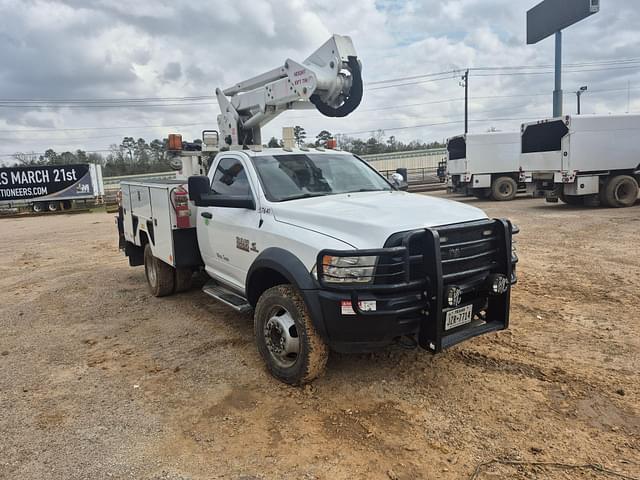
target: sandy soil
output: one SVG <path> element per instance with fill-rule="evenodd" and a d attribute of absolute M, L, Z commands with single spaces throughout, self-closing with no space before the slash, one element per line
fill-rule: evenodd
<path fill-rule="evenodd" d="M 576 208 L 530 199 L 520 199 L 506 204 L 464 200 L 483 207 L 493 216 L 509 217 L 519 225 L 519 283 L 514 291 L 511 330 L 474 339 L 435 357 L 424 352 L 393 349 L 365 356 L 331 355 L 326 375 L 304 390 L 285 386 L 268 375 L 252 342 L 251 320 L 209 300 L 197 290 L 164 299 L 152 298 L 147 291 L 142 268 L 130 268 L 116 247 L 115 226 L 111 214 L 86 214 L 0 220 L 0 479 L 81 479 L 126 478 L 157 479 L 451 479 L 470 478 L 478 464 L 497 458 L 528 462 L 593 463 L 640 478 L 640 207 L 618 210 Z M 558 479 L 616 478 L 602 471 L 523 464 L 492 464 L 481 470 L 477 478 Z"/>

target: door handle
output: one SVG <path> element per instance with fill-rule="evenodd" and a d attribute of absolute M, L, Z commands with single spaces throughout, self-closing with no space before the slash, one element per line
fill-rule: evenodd
<path fill-rule="evenodd" d="M 207 219 L 212 219 L 212 214 L 209 212 L 203 212 L 202 211 L 201 216 Z"/>

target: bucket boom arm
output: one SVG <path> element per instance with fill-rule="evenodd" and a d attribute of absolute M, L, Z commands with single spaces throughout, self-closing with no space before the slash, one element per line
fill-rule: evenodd
<path fill-rule="evenodd" d="M 333 35 L 327 42 L 301 63 L 287 58 L 284 65 L 223 90 L 215 89 L 221 113 L 218 117 L 218 123 L 223 141 L 231 148 L 252 145 L 262 145 L 261 128 L 285 110 L 315 108 L 325 116 L 334 117 L 344 117 L 357 108 L 362 98 L 363 89 L 360 64 L 351 40 L 348 36 Z"/>

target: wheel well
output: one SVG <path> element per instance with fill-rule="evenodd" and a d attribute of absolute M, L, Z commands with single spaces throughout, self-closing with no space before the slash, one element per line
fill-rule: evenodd
<path fill-rule="evenodd" d="M 507 173 L 494 173 L 491 175 L 491 179 L 492 183 L 499 178 L 504 177 L 508 177 L 518 182 L 519 178 L 518 179 L 518 174 L 511 172 Z"/>
<path fill-rule="evenodd" d="M 263 292 L 277 285 L 292 283 L 282 274 L 272 268 L 261 268 L 252 273 L 251 278 L 249 279 L 247 291 L 247 299 L 252 306 L 256 305 L 259 298 Z"/>

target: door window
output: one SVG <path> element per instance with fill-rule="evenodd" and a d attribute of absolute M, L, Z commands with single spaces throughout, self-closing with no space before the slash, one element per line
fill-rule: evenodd
<path fill-rule="evenodd" d="M 223 195 L 240 196 L 244 196 L 251 195 L 251 191 L 245 168 L 239 159 L 225 158 L 219 162 L 213 177 L 212 185 L 212 189 L 215 193 Z"/>

